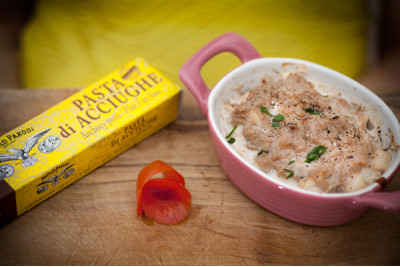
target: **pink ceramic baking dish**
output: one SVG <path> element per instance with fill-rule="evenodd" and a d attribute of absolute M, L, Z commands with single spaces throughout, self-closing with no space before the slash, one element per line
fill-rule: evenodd
<path fill-rule="evenodd" d="M 202 111 L 208 118 L 209 128 L 215 150 L 221 165 L 233 184 L 247 196 L 263 207 L 274 213 L 291 220 L 309 225 L 328 226 L 343 224 L 355 219 L 361 215 L 370 207 L 378 208 L 391 212 L 396 212 L 400 210 L 400 191 L 394 192 L 380 192 L 400 168 L 400 153 L 396 152 L 392 156 L 390 165 L 377 182 L 359 191 L 347 193 L 315 193 L 291 186 L 271 177 L 249 163 L 234 150 L 221 132 L 219 123 L 222 106 L 240 87 L 242 91 L 250 90 L 260 83 L 262 79 L 268 75 L 272 75 L 286 63 L 305 65 L 307 69 L 306 78 L 310 78 L 343 90 L 344 95 L 352 99 L 357 99 L 368 109 L 375 109 L 382 122 L 381 128 L 383 142 L 388 144 L 391 138 L 389 132 L 393 132 L 395 143 L 400 145 L 400 126 L 394 114 L 381 99 L 362 85 L 346 76 L 323 66 L 303 60 L 288 58 L 262 58 L 252 45 L 240 35 L 233 33 L 228 33 L 217 38 L 203 47 L 184 64 L 179 73 L 180 79 L 195 97 Z M 200 74 L 201 69 L 208 60 L 222 52 L 230 52 L 234 54 L 242 61 L 241 65 L 224 76 L 212 90 L 208 89 Z"/>

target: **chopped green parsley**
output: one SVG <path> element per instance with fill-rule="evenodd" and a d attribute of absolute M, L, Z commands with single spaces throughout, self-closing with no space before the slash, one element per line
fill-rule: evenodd
<path fill-rule="evenodd" d="M 233 144 L 236 140 L 236 139 L 232 137 L 228 139 L 230 140 L 226 141 L 231 144 Z"/>
<path fill-rule="evenodd" d="M 261 112 L 265 113 L 270 116 L 273 117 L 273 115 L 269 113 L 268 109 L 265 107 L 261 105 L 260 104 L 260 108 Z"/>
<path fill-rule="evenodd" d="M 226 137 L 226 138 L 228 141 L 228 143 L 232 144 L 237 140 L 234 138 L 230 136 L 234 133 L 234 132 L 238 126 L 236 124 L 232 130 Z"/>
<path fill-rule="evenodd" d="M 263 153 L 269 153 L 269 151 L 265 150 L 260 150 L 260 151 L 257 156 L 259 156 Z"/>
<path fill-rule="evenodd" d="M 289 169 L 284 168 L 283 170 L 289 173 L 289 174 L 286 178 L 286 179 L 290 178 L 294 176 L 294 171 Z"/>
<path fill-rule="evenodd" d="M 309 107 L 305 109 L 305 113 L 306 112 L 312 115 L 320 115 L 322 114 L 318 111 L 312 108 Z"/>
<path fill-rule="evenodd" d="M 309 163 L 313 161 L 318 159 L 319 158 L 326 152 L 327 148 L 325 146 L 321 145 L 317 146 L 309 153 L 308 154 L 305 161 L 307 163 Z"/>
<path fill-rule="evenodd" d="M 238 126 L 237 125 L 235 126 L 234 127 L 230 133 L 226 136 L 226 139 L 230 138 L 231 136 Z"/>
<path fill-rule="evenodd" d="M 280 126 L 280 123 L 278 122 L 272 122 L 272 127 L 274 127 L 275 128 Z"/>
<path fill-rule="evenodd" d="M 284 115 L 280 114 L 276 115 L 273 119 L 273 122 L 280 122 L 284 120 L 285 119 Z"/>

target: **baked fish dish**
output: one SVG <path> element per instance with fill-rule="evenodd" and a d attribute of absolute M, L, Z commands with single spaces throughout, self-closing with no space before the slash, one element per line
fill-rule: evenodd
<path fill-rule="evenodd" d="M 340 91 L 327 85 L 307 80 L 303 74 L 307 72 L 305 66 L 296 72 L 282 72 L 278 78 L 264 79 L 261 84 L 245 92 L 241 92 L 239 97 L 230 99 L 225 103 L 221 112 L 220 123 L 222 132 L 235 151 L 256 167 L 274 177 L 294 186 L 307 190 L 322 193 L 331 193 L 352 192 L 363 188 L 375 182 L 388 167 L 392 156 L 389 148 L 383 144 L 380 137 L 381 132 L 379 118 L 370 111 L 366 111 L 361 104 L 350 102 L 343 97 Z"/>

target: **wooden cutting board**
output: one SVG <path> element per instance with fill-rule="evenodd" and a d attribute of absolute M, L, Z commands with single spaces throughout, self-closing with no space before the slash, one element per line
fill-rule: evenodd
<path fill-rule="evenodd" d="M 177 121 L 101 167 L 0 229 L 0 265 L 7 265 L 396 265 L 400 264 L 400 213 L 389 213 L 372 208 L 354 222 L 334 227 L 314 227 L 291 222 L 264 209 L 246 197 L 232 185 L 220 167 L 212 146 L 207 123 L 189 96 L 181 109 L 181 115 Z M 192 197 L 192 207 L 188 216 L 182 223 L 172 226 L 161 225 L 147 218 L 136 218 L 135 182 L 137 174 L 143 166 L 156 159 L 166 161 L 183 174 Z M 77 91 L 75 90 L 0 90 L 0 134 L 5 133 Z M 400 91 L 394 91 L 381 96 L 399 118 L 400 114 Z M 400 176 L 398 173 L 385 191 L 400 190 Z"/>

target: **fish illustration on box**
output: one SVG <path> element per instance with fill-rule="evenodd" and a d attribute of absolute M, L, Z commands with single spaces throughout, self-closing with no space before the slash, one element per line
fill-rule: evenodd
<path fill-rule="evenodd" d="M 48 184 L 52 184 L 53 187 L 57 185 L 60 181 L 59 178 L 64 174 L 63 178 L 65 179 L 69 177 L 74 171 L 74 168 L 71 168 L 74 164 L 71 165 L 65 168 L 57 175 L 52 175 L 52 177 L 45 180 L 37 185 L 37 187 L 39 187 L 37 191 L 38 194 L 45 192 L 48 188 Z"/>
<path fill-rule="evenodd" d="M 0 154 L 0 163 L 4 162 L 17 160 L 22 161 L 22 165 L 24 168 L 32 166 L 39 160 L 33 155 L 29 154 L 34 146 L 38 143 L 39 139 L 45 135 L 45 134 L 51 130 L 50 128 L 46 130 L 44 130 L 30 137 L 25 143 L 23 148 L 22 149 L 12 148 L 6 151 L 13 154 Z"/>

